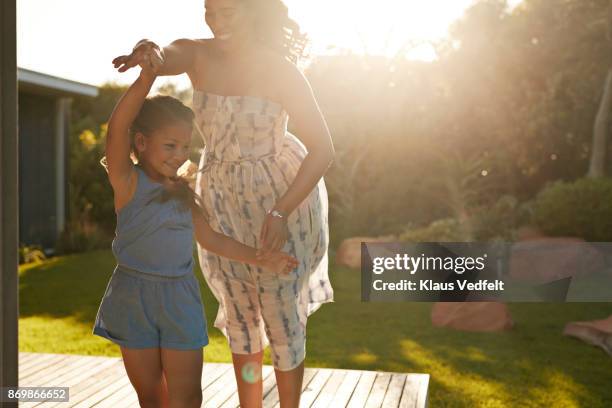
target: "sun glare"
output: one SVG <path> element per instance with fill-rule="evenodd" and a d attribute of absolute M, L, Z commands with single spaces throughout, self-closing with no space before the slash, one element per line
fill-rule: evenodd
<path fill-rule="evenodd" d="M 286 0 L 292 17 L 296 19 L 313 40 L 313 51 L 319 54 L 348 50 L 361 54 L 371 54 L 392 56 L 401 53 L 409 58 L 430 61 L 436 58 L 435 50 L 429 43 L 446 36 L 451 23 L 462 15 L 463 11 L 471 4 L 473 0 L 430 0 L 426 2 L 413 0 L 381 0 L 375 1 L 353 0 L 336 0 L 332 1 L 318 0 L 301 1 L 297 0 Z"/>
<path fill-rule="evenodd" d="M 143 38 L 150 38 L 164 46 L 177 38 L 206 38 L 212 35 L 203 22 L 204 0 L 176 0 L 171 5 L 165 0 L 152 0 L 77 2 L 73 0 L 18 0 L 18 65 L 22 67 L 91 84 L 100 84 L 107 81 L 132 82 L 136 71 L 121 75 L 114 71 L 110 62 L 116 56 L 129 51 L 135 42 Z M 474 0 L 284 0 L 292 16 L 311 39 L 311 56 L 349 53 L 392 56 L 401 55 L 411 59 L 432 61 L 438 58 L 431 43 L 446 36 L 450 25 L 472 4 Z M 188 80 L 182 76 L 167 80 L 187 85 Z M 514 6 L 522 0 L 509 0 L 509 5 Z M 92 27 L 91 18 L 92 14 L 98 23 Z"/>

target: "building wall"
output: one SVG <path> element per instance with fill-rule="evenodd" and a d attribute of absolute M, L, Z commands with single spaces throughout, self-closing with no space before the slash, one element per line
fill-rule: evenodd
<path fill-rule="evenodd" d="M 58 237 L 57 224 L 57 170 L 56 133 L 56 98 L 49 96 L 36 95 L 20 92 L 19 97 L 19 194 L 20 200 L 19 223 L 19 231 L 20 243 L 28 245 L 40 245 L 46 249 L 54 248 Z"/>

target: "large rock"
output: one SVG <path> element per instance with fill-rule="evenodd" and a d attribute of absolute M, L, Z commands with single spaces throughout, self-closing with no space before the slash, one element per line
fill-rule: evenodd
<path fill-rule="evenodd" d="M 390 236 L 374 237 L 354 237 L 343 240 L 336 252 L 335 259 L 335 264 L 340 265 L 347 266 L 351 268 L 360 269 L 361 267 L 361 242 L 373 243 L 380 242 L 394 242 L 397 238 L 391 235 Z"/>
<path fill-rule="evenodd" d="M 566 237 L 554 237 L 532 236 L 514 244 L 511 250 L 510 259 L 509 274 L 512 278 L 539 283 L 549 282 L 572 276 L 580 276 L 601 270 L 606 266 L 604 256 L 587 242 L 580 238 Z"/>
<path fill-rule="evenodd" d="M 600 320 L 571 322 L 566 324 L 563 333 L 564 335 L 577 338 L 587 343 L 601 348 L 612 357 L 612 314 L 608 318 Z"/>
<path fill-rule="evenodd" d="M 431 314 L 432 324 L 436 327 L 446 327 L 458 330 L 474 332 L 488 332 L 510 330 L 513 326 L 513 322 L 506 304 L 495 302 L 439 302 L 434 304 Z"/>

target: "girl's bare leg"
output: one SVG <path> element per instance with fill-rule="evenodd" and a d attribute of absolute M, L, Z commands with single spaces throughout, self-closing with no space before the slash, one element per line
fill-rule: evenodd
<path fill-rule="evenodd" d="M 203 353 L 202 349 L 190 350 L 177 350 L 161 348 L 161 359 L 167 385 L 168 392 L 169 408 L 199 408 L 202 404 L 202 389 L 201 385 L 203 362 Z"/>
<path fill-rule="evenodd" d="M 167 386 L 165 380 L 162 366 L 160 348 L 136 349 L 120 347 L 127 374 L 138 396 L 139 403 L 142 408 L 165 408 L 169 406 Z"/>

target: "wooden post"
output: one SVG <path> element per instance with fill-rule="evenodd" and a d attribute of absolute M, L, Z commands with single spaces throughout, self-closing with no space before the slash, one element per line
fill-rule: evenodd
<path fill-rule="evenodd" d="M 61 97 L 56 100 L 56 122 L 55 143 L 56 165 L 56 176 L 55 180 L 56 198 L 56 241 L 60 238 L 61 234 L 65 227 L 66 219 L 67 192 L 66 185 L 67 171 L 66 173 L 67 153 L 68 137 L 69 115 L 71 102 L 71 98 L 65 97 Z"/>
<path fill-rule="evenodd" d="M 18 216 L 18 156 L 17 133 L 17 95 L 16 36 L 16 0 L 1 0 L 0 5 L 0 23 L 2 30 L 0 37 L 0 194 L 2 198 L 0 202 L 0 387 L 18 387 Z M 3 402 L 1 407 L 17 407 L 16 403 Z"/>

